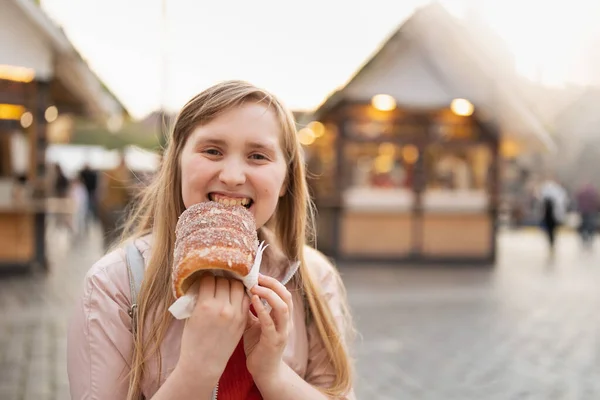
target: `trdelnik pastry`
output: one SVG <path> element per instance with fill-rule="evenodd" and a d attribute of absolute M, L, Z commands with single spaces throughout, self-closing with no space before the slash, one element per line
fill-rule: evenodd
<path fill-rule="evenodd" d="M 254 217 L 245 207 L 237 205 L 228 206 L 212 201 L 195 204 L 185 210 L 179 218 L 176 228 L 176 238 L 174 254 L 174 263 L 172 275 L 173 289 L 176 300 L 168 310 L 178 319 L 189 318 L 196 302 L 198 289 L 198 279 L 204 272 L 241 280 L 248 290 L 257 284 L 264 243 L 259 244 Z"/>

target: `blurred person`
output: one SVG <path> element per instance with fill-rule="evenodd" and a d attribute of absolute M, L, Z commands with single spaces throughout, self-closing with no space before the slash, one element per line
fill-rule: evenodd
<path fill-rule="evenodd" d="M 61 205 L 56 213 L 56 227 L 60 229 L 65 229 L 72 233 L 73 231 L 71 216 L 67 211 L 68 207 L 70 182 L 59 163 L 55 163 L 51 169 L 52 171 L 52 180 L 50 184 L 51 191 L 48 195 L 58 200 Z"/>
<path fill-rule="evenodd" d="M 568 195 L 566 191 L 557 181 L 549 176 L 540 186 L 539 196 L 541 203 L 542 210 L 541 225 L 545 232 L 548 240 L 550 254 L 553 255 L 555 250 L 556 229 L 565 221 L 569 200 Z"/>
<path fill-rule="evenodd" d="M 86 221 L 89 209 L 89 205 L 88 192 L 84 183 L 80 177 L 72 179 L 70 187 L 70 197 L 73 203 L 72 230 L 76 238 L 80 238 L 86 233 Z"/>
<path fill-rule="evenodd" d="M 87 192 L 88 204 L 88 208 L 86 212 L 86 225 L 90 226 L 89 223 L 98 219 L 98 201 L 97 197 L 98 181 L 98 172 L 92 169 L 88 163 L 86 163 L 80 172 L 79 176 L 84 185 Z"/>
<path fill-rule="evenodd" d="M 344 287 L 338 272 L 325 256 L 306 244 L 307 225 L 312 226 L 312 214 L 303 160 L 292 114 L 270 93 L 241 81 L 226 81 L 210 88 L 191 99 L 179 113 L 166 147 L 165 160 L 154 183 L 147 187 L 132 216 L 121 245 L 94 265 L 85 278 L 85 290 L 68 329 L 68 373 L 72 399 L 191 399 L 298 400 L 355 399 L 352 388 L 352 368 L 345 341 L 352 331 Z M 200 278 L 197 304 L 188 320 L 175 320 L 167 309 L 175 299 L 172 289 L 176 223 L 186 208 L 207 201 L 221 202 L 231 207 L 246 207 L 254 218 L 258 237 L 268 244 L 262 259 L 258 283 L 247 292 L 242 282 L 208 274 Z M 141 254 L 144 271 L 141 291 L 131 290 L 127 258 L 133 259 L 131 251 Z M 138 294 L 135 309 L 131 300 L 133 292 Z M 270 314 L 261 300 L 272 308 Z"/>
<path fill-rule="evenodd" d="M 592 246 L 594 237 L 595 235 L 598 212 L 600 208 L 600 197 L 596 188 L 590 183 L 586 181 L 579 189 L 576 194 L 576 204 L 581 220 L 579 230 L 580 236 L 584 247 L 588 248 Z"/>
<path fill-rule="evenodd" d="M 68 198 L 68 192 L 70 184 L 68 179 L 64 173 L 59 163 L 55 163 L 54 166 L 54 174 L 53 189 L 52 196 L 59 198 Z"/>
<path fill-rule="evenodd" d="M 26 174 L 16 174 L 13 178 L 14 183 L 12 195 L 13 201 L 15 203 L 22 203 L 29 200 L 28 185 L 28 179 Z"/>
<path fill-rule="evenodd" d="M 119 155 L 119 162 L 116 167 L 103 173 L 100 182 L 100 186 L 98 196 L 98 212 L 100 221 L 102 228 L 105 252 L 118 239 L 121 233 L 125 215 L 133 197 L 134 187 L 133 175 L 126 163 L 125 155 L 122 151 Z"/>

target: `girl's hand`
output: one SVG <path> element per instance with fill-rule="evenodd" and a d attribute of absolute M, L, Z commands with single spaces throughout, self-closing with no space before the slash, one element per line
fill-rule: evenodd
<path fill-rule="evenodd" d="M 184 329 L 181 342 L 180 357 L 177 367 L 182 373 L 195 379 L 205 378 L 216 383 L 223 372 L 229 359 L 240 340 L 246 326 L 249 312 L 249 300 L 242 282 L 206 275 L 200 281 L 197 303 L 191 317 L 187 319 Z"/>
<path fill-rule="evenodd" d="M 283 352 L 286 346 L 291 327 L 291 317 L 293 310 L 292 296 L 285 286 L 273 278 L 260 274 L 258 284 L 251 289 L 252 297 L 252 304 L 256 313 L 257 317 L 249 313 L 248 326 L 244 335 L 244 346 L 247 358 L 247 367 L 256 382 L 276 378 L 281 371 Z M 260 300 L 264 298 L 273 310 L 269 313 Z"/>

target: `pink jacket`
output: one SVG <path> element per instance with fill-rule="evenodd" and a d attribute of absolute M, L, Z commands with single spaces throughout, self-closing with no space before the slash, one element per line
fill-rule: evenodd
<path fill-rule="evenodd" d="M 123 249 L 118 249 L 101 258 L 88 272 L 84 284 L 84 293 L 77 305 L 68 329 L 68 374 L 72 399 L 106 399 L 117 400 L 126 398 L 132 346 L 131 319 L 128 314 L 130 303 L 129 279 Z M 284 355 L 284 361 L 300 376 L 309 383 L 317 387 L 328 387 L 334 379 L 334 372 L 328 360 L 327 354 L 314 323 L 306 325 L 305 312 L 302 299 L 292 280 L 287 286 L 293 295 L 294 307 L 293 326 Z M 150 400 L 178 363 L 184 321 L 174 319 L 161 346 L 162 364 L 162 376 L 158 377 L 158 369 L 154 361 L 150 362 L 142 384 L 143 394 Z M 334 273 L 334 268 L 320 252 L 308 247 L 304 250 L 306 262 L 315 274 L 342 333 L 347 334 L 349 329 L 342 315 L 340 305 L 340 287 Z M 290 263 L 269 237 L 270 233 L 261 231 L 262 238 L 270 244 L 264 254 L 261 272 L 279 279 L 283 277 Z M 141 252 L 145 260 L 149 259 L 152 237 L 148 236 L 136 240 L 135 244 Z M 355 394 L 351 393 L 343 399 L 353 400 Z"/>

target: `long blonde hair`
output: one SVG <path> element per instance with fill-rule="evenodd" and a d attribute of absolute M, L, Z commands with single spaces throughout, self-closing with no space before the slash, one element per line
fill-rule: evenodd
<path fill-rule="evenodd" d="M 265 104 L 274 112 L 280 123 L 283 134 L 281 144 L 287 163 L 286 193 L 280 198 L 275 214 L 270 222 L 286 256 L 291 260 L 300 260 L 300 279 L 312 321 L 315 323 L 335 372 L 335 379 L 331 387 L 323 390 L 328 395 L 339 396 L 348 391 L 352 385 L 351 361 L 342 337 L 344 333 L 338 331 L 330 309 L 324 300 L 319 286 L 304 259 L 304 248 L 308 235 L 313 234 L 313 208 L 306 181 L 304 162 L 297 138 L 293 115 L 271 94 L 248 83 L 240 81 L 227 81 L 213 86 L 192 98 L 182 109 L 172 127 L 159 172 L 153 181 L 143 192 L 125 227 L 123 241 L 153 233 L 152 250 L 138 299 L 137 331 L 134 341 L 128 400 L 138 400 L 141 396 L 141 383 L 149 361 L 156 357 L 160 373 L 161 360 L 160 345 L 172 320 L 168 308 L 173 300 L 171 274 L 175 237 L 175 229 L 178 218 L 185 209 L 181 192 L 180 157 L 187 139 L 196 127 L 208 123 L 222 113 L 249 101 Z"/>

